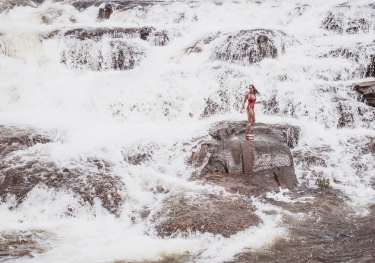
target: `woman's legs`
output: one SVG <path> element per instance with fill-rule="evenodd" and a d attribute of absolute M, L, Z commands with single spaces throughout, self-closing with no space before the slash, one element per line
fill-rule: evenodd
<path fill-rule="evenodd" d="M 249 134 L 252 126 L 255 122 L 255 113 L 253 109 L 249 108 L 248 110 L 247 108 L 248 122 L 246 129 L 246 134 Z"/>

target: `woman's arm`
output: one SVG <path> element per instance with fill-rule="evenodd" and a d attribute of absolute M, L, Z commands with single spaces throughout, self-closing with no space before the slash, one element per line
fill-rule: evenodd
<path fill-rule="evenodd" d="M 248 95 L 250 94 L 246 93 L 245 96 L 244 100 L 242 105 L 241 112 L 243 112 L 246 106 L 246 104 L 248 100 Z"/>

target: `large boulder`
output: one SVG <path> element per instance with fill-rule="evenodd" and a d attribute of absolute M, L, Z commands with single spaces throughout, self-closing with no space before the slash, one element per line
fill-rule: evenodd
<path fill-rule="evenodd" d="M 259 62 L 265 58 L 276 58 L 279 54 L 284 53 L 287 42 L 287 35 L 281 31 L 277 31 L 262 29 L 254 29 L 252 30 L 241 30 L 237 32 L 226 35 L 223 40 L 219 42 L 214 51 L 214 57 L 220 60 L 232 62 L 237 62 L 245 64 L 250 64 Z"/>
<path fill-rule="evenodd" d="M 253 206 L 246 200 L 236 197 L 229 197 L 214 195 L 194 195 L 182 194 L 184 195 L 172 196 L 164 202 L 163 209 L 157 214 L 158 222 L 156 229 L 159 235 L 163 236 L 170 236 L 177 233 L 204 232 L 223 235 L 224 237 L 228 237 L 251 226 L 257 225 L 260 221 L 256 214 Z"/>
<path fill-rule="evenodd" d="M 258 123 L 253 126 L 252 133 L 255 136 L 253 141 L 249 141 L 245 139 L 246 121 L 238 121 L 236 122 L 221 122 L 214 126 L 209 132 L 210 136 L 210 140 L 200 142 L 192 155 L 192 163 L 200 169 L 197 177 L 222 186 L 227 190 L 231 192 L 238 192 L 248 195 L 256 195 L 283 187 L 293 190 L 297 184 L 292 156 L 290 148 L 295 146 L 298 141 L 300 129 L 290 125 L 264 124 Z"/>
<path fill-rule="evenodd" d="M 124 27 L 97 27 L 93 28 L 76 28 L 61 32 L 59 30 L 51 32 L 45 36 L 50 38 L 58 35 L 62 33 L 63 37 L 66 37 L 81 40 L 87 40 L 89 39 L 97 41 L 103 38 L 122 39 L 139 39 L 150 42 L 150 43 L 158 46 L 162 46 L 166 45 L 169 41 L 168 35 L 166 31 L 159 31 L 152 27 L 130 27 L 132 28 Z"/>
<path fill-rule="evenodd" d="M 354 90 L 358 92 L 361 96 L 362 101 L 363 101 L 370 106 L 375 107 L 375 81 L 367 81 L 365 82 L 359 83 L 354 86 Z"/>
<path fill-rule="evenodd" d="M 57 37 L 62 38 L 61 53 L 61 62 L 72 68 L 85 69 L 98 71 L 105 70 L 129 70 L 139 65 L 145 56 L 145 51 L 148 47 L 147 43 L 158 46 L 165 46 L 169 41 L 169 37 L 165 31 L 158 31 L 152 27 L 127 28 L 117 27 L 112 28 L 102 27 L 96 28 L 77 28 L 64 31 L 57 30 L 42 36 L 47 39 Z"/>
<path fill-rule="evenodd" d="M 73 161 L 65 166 L 58 165 L 49 158 L 47 154 L 41 153 L 33 149 L 41 144 L 46 143 L 52 140 L 39 132 L 31 129 L 23 129 L 12 127 L 0 127 L 0 128 L 0 200 L 5 200 L 11 196 L 14 196 L 18 204 L 25 200 L 30 192 L 38 186 L 72 193 L 83 203 L 93 205 L 96 199 L 101 201 L 103 207 L 112 213 L 119 214 L 121 206 L 124 200 L 124 185 L 119 177 L 112 175 L 112 165 L 106 161 L 90 158 L 83 160 Z"/>
<path fill-rule="evenodd" d="M 98 15 L 98 19 L 101 20 L 105 19 L 109 19 L 113 12 L 113 8 L 111 4 L 109 3 L 103 3 L 99 8 Z"/>
<path fill-rule="evenodd" d="M 98 42 L 90 40 L 76 41 L 66 41 L 64 50 L 62 54 L 61 62 L 67 65 L 68 67 L 78 69 L 86 69 L 98 71 L 105 70 L 130 70 L 140 64 L 145 55 L 143 49 L 128 41 L 118 39 L 110 40 L 105 39 Z"/>

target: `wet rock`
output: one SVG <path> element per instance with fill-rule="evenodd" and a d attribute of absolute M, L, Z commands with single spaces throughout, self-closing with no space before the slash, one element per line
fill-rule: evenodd
<path fill-rule="evenodd" d="M 225 91 L 223 91 L 219 90 L 215 95 L 215 96 L 205 99 L 205 103 L 206 105 L 203 112 L 200 116 L 201 118 L 209 117 L 218 113 L 222 113 L 229 110 L 229 99 L 228 95 L 230 95 Z"/>
<path fill-rule="evenodd" d="M 173 196 L 164 203 L 164 207 L 158 217 L 162 218 L 161 222 L 156 227 L 158 234 L 163 237 L 172 235 L 178 233 L 184 233 L 197 232 L 219 234 L 228 237 L 251 226 L 257 225 L 261 221 L 254 212 L 254 209 L 249 202 L 239 198 L 218 196 L 216 195 L 205 195 L 193 196 L 183 195 L 181 196 Z"/>
<path fill-rule="evenodd" d="M 135 261 L 123 260 L 118 260 L 110 262 L 105 262 L 108 263 L 184 263 L 191 262 L 192 260 L 192 258 L 190 254 L 188 253 L 178 254 L 174 253 L 170 255 L 163 255 L 159 258 L 161 259 L 153 260 L 146 260 L 138 261 L 140 260 Z"/>
<path fill-rule="evenodd" d="M 275 114 L 280 112 L 280 108 L 278 100 L 276 95 L 272 95 L 270 99 L 262 102 L 261 104 L 263 107 L 263 112 L 269 114 Z"/>
<path fill-rule="evenodd" d="M 339 117 L 337 125 L 338 128 L 346 128 L 353 127 L 354 125 L 354 119 L 352 107 L 347 103 L 343 102 L 339 102 L 337 106 L 338 115 Z"/>
<path fill-rule="evenodd" d="M 369 82 L 364 82 L 357 84 L 354 86 L 354 90 L 358 92 L 362 97 L 361 98 L 366 104 L 370 106 L 375 107 L 375 81 L 367 81 Z"/>
<path fill-rule="evenodd" d="M 368 65 L 366 69 L 365 77 L 375 77 L 375 55 L 371 55 L 370 59 L 370 63 Z"/>
<path fill-rule="evenodd" d="M 219 123 L 209 131 L 211 139 L 201 143 L 196 149 L 192 156 L 193 164 L 201 168 L 199 178 L 222 186 L 231 192 L 239 192 L 248 195 L 256 195 L 283 187 L 290 189 L 294 189 L 297 184 L 297 180 L 295 174 L 293 160 L 289 147 L 294 147 L 298 143 L 299 133 L 299 128 L 289 125 L 271 125 L 256 123 L 252 129 L 252 133 L 255 137 L 254 141 L 249 141 L 245 140 L 245 134 L 246 122 L 223 122 Z"/>
<path fill-rule="evenodd" d="M 275 202 L 274 205 L 278 205 L 287 210 L 293 213 L 302 213 L 306 215 L 303 218 L 299 217 L 285 217 L 284 220 L 288 227 L 289 234 L 287 238 L 278 239 L 270 246 L 265 249 L 240 253 L 235 259 L 226 263 L 251 263 L 266 262 L 270 263 L 305 262 L 372 262 L 375 258 L 374 240 L 375 232 L 375 207 L 370 208 L 370 214 L 363 217 L 355 216 L 354 211 L 349 208 L 338 193 L 334 191 L 328 191 L 318 194 L 314 194 L 314 201 L 310 202 L 293 202 L 293 204 L 280 202 Z"/>
<path fill-rule="evenodd" d="M 115 214 L 119 214 L 121 205 L 124 200 L 124 186 L 120 178 L 111 174 L 111 164 L 104 161 L 91 158 L 85 160 L 73 161 L 67 166 L 60 167 L 43 154 L 33 150 L 32 146 L 38 143 L 44 143 L 50 141 L 39 134 L 35 133 L 31 130 L 24 130 L 16 128 L 2 127 L 0 130 L 0 148 L 1 152 L 0 171 L 0 200 L 5 200 L 10 196 L 14 196 L 18 204 L 25 200 L 29 192 L 38 186 L 44 186 L 51 189 L 62 190 L 73 193 L 83 202 L 93 205 L 96 198 L 100 200 L 104 208 Z"/>
<path fill-rule="evenodd" d="M 23 150 L 39 143 L 44 144 L 52 141 L 47 134 L 39 133 L 35 130 L 31 129 L 25 129 L 14 127 L 7 127 L 0 125 L 0 157 L 3 158 L 8 154 L 15 151 Z"/>
<path fill-rule="evenodd" d="M 16 7 L 23 6 L 28 6 L 36 8 L 37 7 L 39 2 L 43 2 L 42 1 L 32 0 L 7 0 L 5 1 L 0 1 L 0 13 L 4 11 L 6 11 L 12 9 Z"/>
<path fill-rule="evenodd" d="M 278 40 L 286 35 L 282 32 L 262 29 L 256 29 L 254 30 L 243 30 L 229 35 L 216 47 L 214 55 L 216 59 L 232 62 L 241 62 L 245 64 L 250 64 L 259 62 L 265 58 L 275 58 L 284 51 L 285 47 L 284 42 L 280 45 Z"/>
<path fill-rule="evenodd" d="M 199 53 L 203 51 L 204 46 L 209 44 L 213 41 L 219 37 L 220 33 L 216 33 L 208 36 L 202 39 L 197 41 L 194 43 L 189 47 L 185 49 L 185 53 L 188 54 L 195 53 Z"/>
<path fill-rule="evenodd" d="M 343 33 L 345 32 L 349 34 L 355 34 L 361 32 L 368 33 L 371 25 L 370 21 L 366 18 L 362 17 L 358 18 L 353 18 L 346 15 L 346 7 L 337 7 L 337 10 L 333 12 L 329 12 L 322 22 L 322 27 L 327 30 L 332 31 L 339 33 Z"/>
<path fill-rule="evenodd" d="M 9 232 L 0 232 L 0 255 L 1 261 L 14 260 L 18 258 L 27 257 L 35 257 L 35 254 L 39 254 L 44 252 L 48 250 L 45 244 L 41 243 L 46 240 L 51 239 L 52 235 L 44 231 L 36 230 L 31 231 Z"/>
<path fill-rule="evenodd" d="M 99 27 L 95 28 L 77 28 L 69 30 L 63 32 L 63 36 L 80 40 L 93 40 L 98 41 L 104 37 L 117 39 L 118 38 L 132 39 L 130 38 L 141 39 L 150 42 L 150 43 L 158 46 L 162 46 L 166 45 L 169 41 L 168 35 L 166 31 L 158 31 L 152 27 L 127 28 L 121 27 L 114 27 L 110 28 L 104 27 Z M 58 31 L 54 31 L 45 36 L 50 38 L 55 36 L 62 32 Z"/>
<path fill-rule="evenodd" d="M 374 153 L 375 153 L 375 138 L 370 138 L 370 142 L 367 144 L 369 152 Z"/>
<path fill-rule="evenodd" d="M 293 152 L 293 154 L 294 160 L 296 165 L 301 165 L 303 171 L 304 170 L 305 171 L 313 169 L 313 167 L 327 167 L 327 153 L 333 152 L 331 148 L 327 146 L 324 147 L 306 148 L 302 150 L 298 150 Z"/>
<path fill-rule="evenodd" d="M 143 7 L 143 8 L 151 6 L 155 4 L 160 4 L 161 2 L 162 1 L 154 0 L 149 0 L 151 1 L 144 0 L 140 1 L 134 0 L 111 0 L 110 2 L 112 6 L 113 10 L 126 10 L 131 9 L 137 7 Z M 108 3 L 108 0 L 74 0 L 69 2 L 72 5 L 80 11 L 82 11 L 92 6 L 100 6 L 104 4 Z"/>
<path fill-rule="evenodd" d="M 98 16 L 97 18 L 100 20 L 109 19 L 113 12 L 113 8 L 111 4 L 109 3 L 104 3 L 99 7 Z"/>
<path fill-rule="evenodd" d="M 78 42 L 74 41 L 66 43 L 66 48 L 63 52 L 61 62 L 67 65 L 68 67 L 78 69 L 87 69 L 99 71 L 112 69 L 115 70 L 130 70 L 140 64 L 145 55 L 143 50 L 130 42 L 116 39 L 117 40 L 104 40 L 99 42 L 95 42 L 90 40 Z"/>

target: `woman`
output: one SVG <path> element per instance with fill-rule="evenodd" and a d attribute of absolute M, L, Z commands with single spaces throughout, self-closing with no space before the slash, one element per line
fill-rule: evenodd
<path fill-rule="evenodd" d="M 248 119 L 248 123 L 246 129 L 246 138 L 249 139 L 250 137 L 250 131 L 252 126 L 255 122 L 255 111 L 254 111 L 256 100 L 256 95 L 258 92 L 254 85 L 252 84 L 248 86 L 248 89 L 250 89 L 246 92 L 242 108 L 241 112 L 246 108 Z M 247 107 L 246 105 L 247 103 Z"/>

